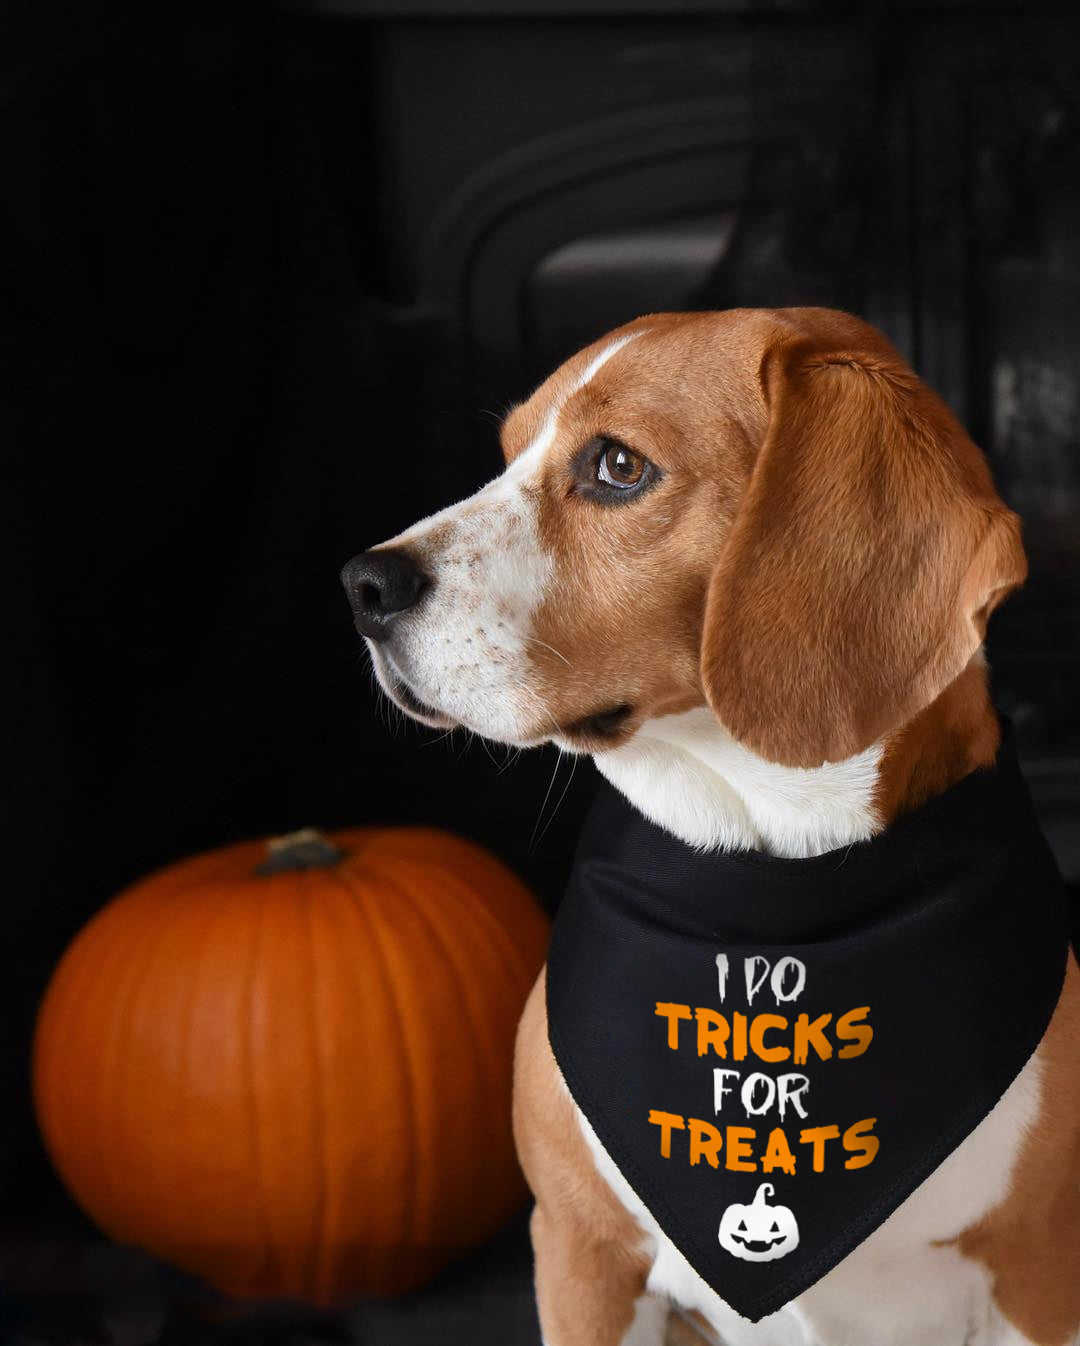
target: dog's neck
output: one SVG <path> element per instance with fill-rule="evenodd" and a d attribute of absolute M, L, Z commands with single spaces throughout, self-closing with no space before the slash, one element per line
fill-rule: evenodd
<path fill-rule="evenodd" d="M 765 761 L 731 738 L 706 706 L 647 722 L 625 746 L 595 755 L 596 766 L 646 817 L 692 846 L 708 849 L 754 849 L 784 857 L 808 857 L 867 839 L 897 817 L 942 792 L 972 770 L 994 760 L 1000 734 L 988 693 L 985 663 L 980 652 L 962 675 L 913 721 L 857 756 L 811 769 L 787 767 Z"/>

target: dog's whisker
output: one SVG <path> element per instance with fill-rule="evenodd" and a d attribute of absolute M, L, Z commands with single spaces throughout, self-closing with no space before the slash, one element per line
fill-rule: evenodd
<path fill-rule="evenodd" d="M 547 804 L 552 792 L 562 759 L 562 754 L 558 752 L 554 769 L 535 821 L 527 852 L 532 855 L 538 836 L 538 831 Z"/>
<path fill-rule="evenodd" d="M 578 756 L 574 754 L 569 775 L 560 795 L 543 828 L 530 845 L 530 853 L 533 846 L 539 844 L 554 820 L 566 797 L 575 776 Z M 561 762 L 562 753 L 560 748 L 560 761 Z"/>
<path fill-rule="evenodd" d="M 444 742 L 448 739 L 452 738 L 457 726 L 450 726 L 437 736 L 427 740 L 421 745 L 425 747 L 435 746 Z"/>
<path fill-rule="evenodd" d="M 500 765 L 493 752 L 487 740 L 481 736 L 480 740 L 485 752 L 494 767 L 496 767 L 497 771 L 501 770 Z"/>
<path fill-rule="evenodd" d="M 559 658 L 569 667 L 571 666 L 569 659 L 553 646 L 537 637 L 525 634 L 525 639 L 542 647 L 548 650 Z"/>
<path fill-rule="evenodd" d="M 504 421 L 512 408 L 512 403 L 504 402 L 494 407 L 479 406 L 475 408 L 476 414 L 498 426 Z"/>
<path fill-rule="evenodd" d="M 520 759 L 523 751 L 522 747 L 515 747 L 508 744 L 503 764 L 498 773 L 499 775 L 503 774 Z"/>

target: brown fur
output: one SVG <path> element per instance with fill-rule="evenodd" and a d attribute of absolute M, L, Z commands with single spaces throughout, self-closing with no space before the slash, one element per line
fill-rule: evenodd
<path fill-rule="evenodd" d="M 632 706 L 621 737 L 628 737 L 643 720 L 709 703 L 735 737 L 771 760 L 808 767 L 850 756 L 910 719 L 960 674 L 982 640 L 988 613 L 1026 574 L 1017 521 L 996 496 L 984 459 L 948 411 L 875 330 L 846 314 L 809 309 L 650 316 L 622 329 L 638 336 L 577 392 L 573 383 L 604 342 L 576 355 L 509 416 L 502 435 L 510 461 L 537 435 L 551 406 L 560 403 L 559 451 L 549 454 L 536 492 L 541 542 L 558 563 L 543 606 L 534 619 L 536 676 L 555 721 L 564 728 L 610 705 Z M 614 437 L 655 462 L 665 477 L 631 508 L 603 508 L 574 492 L 570 465 L 576 448 L 598 435 Z"/>
<path fill-rule="evenodd" d="M 642 334 L 564 403 L 559 420 L 559 442 L 567 451 L 549 454 L 538 493 L 540 541 L 559 560 L 543 606 L 533 619 L 537 640 L 532 657 L 555 721 L 564 726 L 611 705 L 628 702 L 634 710 L 621 735 L 626 738 L 642 720 L 704 703 L 700 672 L 702 616 L 711 573 L 746 480 L 765 421 L 763 403 L 755 383 L 755 355 L 746 342 L 750 330 L 763 342 L 771 323 L 760 313 L 657 315 L 628 326 Z M 598 435 L 614 436 L 654 461 L 665 475 L 659 487 L 629 508 L 603 508 L 573 493 L 570 461 L 576 448 Z M 509 417 L 503 432 L 504 451 L 510 461 L 536 436 L 552 404 L 564 398 L 583 368 L 606 343 L 601 341 L 575 357 Z"/>
<path fill-rule="evenodd" d="M 646 719 L 709 703 L 728 730 L 770 760 L 808 766 L 842 758 L 884 739 L 876 802 L 884 824 L 994 759 L 999 736 L 980 648 L 989 612 L 1026 573 L 1017 520 L 996 495 L 985 460 L 948 411 L 874 329 L 846 315 L 808 309 L 651 316 L 624 329 L 641 333 L 577 392 L 574 383 L 609 337 L 562 366 L 505 424 L 502 443 L 510 461 L 537 436 L 552 405 L 561 402 L 558 439 L 536 488 L 541 539 L 556 561 L 555 576 L 534 625 L 536 681 L 560 726 L 621 702 L 634 708 L 614 741 L 626 739 Z M 523 1015 L 517 1045 L 515 1128 L 522 1163 L 538 1201 L 534 1222 L 539 1306 L 553 1346 L 618 1346 L 648 1272 L 638 1227 L 596 1171 L 548 1044 L 541 976 Z M 1044 1044 L 1044 1108 L 1021 1156 L 1010 1196 L 957 1244 L 991 1269 L 999 1308 L 1040 1346 L 1058 1346 L 1080 1321 L 1076 1282 L 1063 1260 L 1080 1239 L 1076 1184 L 1080 1090 L 1074 1063 L 1080 996 L 1075 968 Z M 615 437 L 654 461 L 666 475 L 631 508 L 603 508 L 575 493 L 569 467 L 575 450 L 597 434 Z"/>
<path fill-rule="evenodd" d="M 1005 1316 L 1039 1346 L 1062 1346 L 1072 1338 L 1080 1321 L 1080 1120 L 1080 1073 L 1076 1065 L 1077 1044 L 1080 1040 L 1080 969 L 1071 957 L 1062 998 L 1040 1048 L 1044 1077 L 1041 1113 L 1026 1139 L 1014 1171 L 1010 1195 L 987 1217 L 956 1240 L 961 1252 L 984 1263 L 994 1278 L 994 1297 Z"/>
<path fill-rule="evenodd" d="M 814 312 L 780 335 L 764 354 L 761 377 L 769 412 L 769 427 L 712 581 L 706 616 L 703 675 L 711 706 L 735 737 L 771 760 L 808 768 L 854 755 L 921 712 L 962 672 L 983 640 L 988 613 L 1027 574 L 1016 517 L 999 501 L 982 455 L 939 399 L 908 368 L 878 333 L 854 320 Z"/>
<path fill-rule="evenodd" d="M 958 678 L 912 720 L 887 738 L 878 774 L 876 801 L 879 816 L 886 823 L 930 800 L 976 768 L 989 765 L 996 756 L 1000 741 L 1000 728 L 990 698 L 984 658 L 976 654 Z"/>
<path fill-rule="evenodd" d="M 576 1120 L 571 1099 L 562 1081 L 548 1041 L 545 999 L 545 976 L 542 972 L 527 1002 L 518 1030 L 515 1057 L 514 1132 L 522 1167 L 537 1202 L 531 1225 L 536 1262 L 537 1303 L 545 1330 L 559 1346 L 617 1346 L 632 1319 L 634 1301 L 643 1291 L 649 1264 L 640 1252 L 641 1230 L 597 1172 Z"/>

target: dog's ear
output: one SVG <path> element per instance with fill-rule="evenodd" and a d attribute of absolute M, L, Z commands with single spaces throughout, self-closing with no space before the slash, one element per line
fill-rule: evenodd
<path fill-rule="evenodd" d="M 766 348 L 759 372 L 767 411 L 767 430 L 709 588 L 700 667 L 708 703 L 731 734 L 767 759 L 804 768 L 843 759 L 864 749 L 920 711 L 959 675 L 983 641 L 988 615 L 1027 574 L 1018 518 L 998 498 L 985 460 L 946 407 L 874 330 L 852 320 L 842 337 L 781 333 Z"/>

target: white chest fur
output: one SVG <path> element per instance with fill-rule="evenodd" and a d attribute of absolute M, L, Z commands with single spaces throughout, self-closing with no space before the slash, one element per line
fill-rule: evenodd
<path fill-rule="evenodd" d="M 869 838 L 879 826 L 872 804 L 881 750 L 877 745 L 850 759 L 813 769 L 789 768 L 765 761 L 731 738 L 707 707 L 647 722 L 625 746 L 595 756 L 596 768 L 648 818 L 689 844 L 709 849 L 755 848 L 785 857 L 806 857 Z"/>
<path fill-rule="evenodd" d="M 599 1172 L 642 1229 L 642 1247 L 651 1262 L 648 1291 L 705 1316 L 725 1346 L 1021 1346 L 1026 1341 L 995 1311 L 988 1272 L 947 1243 L 1003 1199 L 1025 1131 L 1039 1111 L 1041 1070 L 1037 1056 L 1028 1063 L 989 1116 L 897 1211 L 830 1273 L 780 1311 L 754 1325 L 735 1313 L 713 1292 L 666 1237 L 579 1112 L 579 1122 Z M 872 804 L 880 748 L 873 748 L 852 759 L 815 770 L 783 768 L 757 758 L 726 735 L 707 709 L 648 723 L 626 747 L 596 756 L 597 767 L 643 814 L 692 845 L 713 848 L 754 847 L 794 858 L 818 854 L 869 837 L 878 827 Z M 638 1314 L 631 1346 L 654 1346 L 641 1334 L 645 1325 L 658 1346 L 663 1334 L 655 1316 Z"/>

